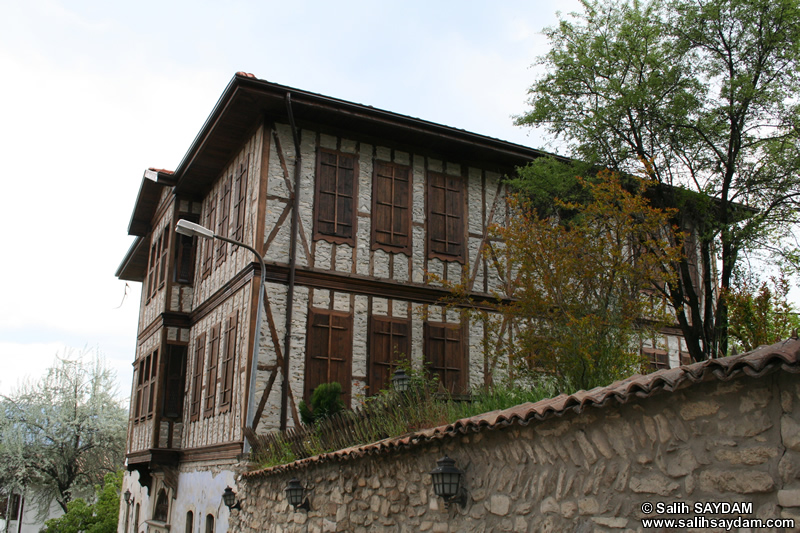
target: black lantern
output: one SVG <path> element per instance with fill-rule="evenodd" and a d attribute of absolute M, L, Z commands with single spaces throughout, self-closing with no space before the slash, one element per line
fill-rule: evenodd
<path fill-rule="evenodd" d="M 392 382 L 394 390 L 398 392 L 405 392 L 409 390 L 410 386 L 410 379 L 409 377 L 402 368 L 398 367 L 395 371 L 392 378 Z"/>
<path fill-rule="evenodd" d="M 125 500 L 126 505 L 130 506 L 131 502 L 131 494 L 130 490 L 129 490 L 125 489 L 127 490 L 123 493 L 124 502 Z"/>
<path fill-rule="evenodd" d="M 294 478 L 289 481 L 285 490 L 288 502 L 290 503 L 295 510 L 302 509 L 309 511 L 310 509 L 310 504 L 308 498 L 304 499 L 305 493 L 305 489 L 297 478 Z"/>
<path fill-rule="evenodd" d="M 240 505 L 240 501 L 236 501 L 236 493 L 228 486 L 223 493 L 222 498 L 225 505 L 231 510 L 237 509 L 241 509 Z"/>
<path fill-rule="evenodd" d="M 435 494 L 444 499 L 448 507 L 453 503 L 458 503 L 462 508 L 466 506 L 467 500 L 467 494 L 462 484 L 464 472 L 455 466 L 455 461 L 447 456 L 437 461 L 437 467 L 430 472 L 432 479 Z"/>

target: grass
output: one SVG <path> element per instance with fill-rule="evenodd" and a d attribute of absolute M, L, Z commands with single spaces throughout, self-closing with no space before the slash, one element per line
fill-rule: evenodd
<path fill-rule="evenodd" d="M 375 397 L 368 398 L 362 406 L 353 411 L 344 411 L 310 425 L 303 425 L 285 432 L 276 432 L 266 435 L 247 434 L 252 446 L 251 460 L 259 468 L 266 468 L 292 462 L 303 458 L 378 441 L 385 438 L 394 437 L 428 428 L 449 424 L 457 420 L 496 410 L 504 409 L 526 402 L 534 402 L 555 395 L 556 391 L 551 383 L 541 382 L 526 388 L 502 385 L 474 391 L 467 401 L 456 401 L 448 395 L 438 392 L 436 381 L 413 380 L 411 390 L 401 394 L 394 391 L 383 391 Z"/>

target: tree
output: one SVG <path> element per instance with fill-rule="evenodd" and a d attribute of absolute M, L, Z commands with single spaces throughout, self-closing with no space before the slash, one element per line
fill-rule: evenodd
<path fill-rule="evenodd" d="M 88 503 L 82 498 L 77 498 L 67 504 L 67 512 L 59 518 L 46 520 L 42 533 L 115 533 L 118 527 L 120 504 L 120 492 L 123 476 L 123 470 L 105 475 L 102 487 L 98 485 L 95 486 L 95 492 L 96 502 Z"/>
<path fill-rule="evenodd" d="M 740 351 L 750 351 L 761 345 L 771 344 L 789 336 L 800 327 L 800 317 L 788 302 L 789 285 L 785 275 L 770 277 L 769 282 L 756 280 L 746 277 L 727 295 L 730 316 L 729 331 L 734 349 Z"/>
<path fill-rule="evenodd" d="M 529 89 L 531 110 L 516 119 L 519 125 L 541 126 L 566 141 L 573 156 L 586 162 L 633 174 L 643 169 L 653 180 L 672 186 L 679 186 L 708 197 L 708 203 L 674 189 L 673 205 L 682 209 L 677 221 L 696 234 L 701 277 L 696 287 L 692 282 L 691 253 L 670 267 L 676 275 L 673 282 L 661 287 L 670 299 L 692 358 L 698 360 L 727 353 L 728 304 L 725 296 L 730 291 L 736 265 L 743 255 L 766 250 L 779 259 L 798 261 L 796 231 L 800 216 L 800 108 L 795 100 L 800 86 L 800 2 L 796 0 L 696 0 L 608 1 L 583 0 L 583 12 L 562 19 L 557 27 L 546 30 L 552 49 L 538 61 L 546 70 Z"/>
<path fill-rule="evenodd" d="M 24 382 L 11 395 L 0 397 L 4 416 L 0 422 L 0 477 L 11 486 L 33 486 L 36 497 L 41 500 L 40 508 L 47 509 L 54 498 L 66 513 L 68 503 L 79 494 L 87 494 L 102 481 L 106 473 L 118 471 L 124 460 L 127 412 L 116 397 L 114 375 L 105 365 L 100 355 L 84 351 L 80 353 L 69 352 L 58 358 L 38 382 Z"/>
<path fill-rule="evenodd" d="M 576 178 L 562 190 L 567 199 L 540 198 L 530 189 L 509 195 L 511 213 L 504 226 L 495 227 L 497 242 L 491 249 L 491 258 L 506 275 L 508 295 L 493 307 L 511 325 L 504 328 L 509 339 L 507 347 L 512 373 L 518 376 L 530 376 L 543 372 L 549 375 L 559 391 L 568 392 L 607 384 L 641 370 L 640 344 L 653 338 L 664 321 L 666 308 L 660 295 L 649 290 L 653 285 L 667 281 L 658 265 L 675 260 L 680 251 L 667 238 L 668 219 L 672 212 L 653 208 L 644 196 L 647 181 L 603 170 L 590 180 Z M 521 171 L 554 170 L 546 160 Z M 465 294 L 456 287 L 454 295 Z M 569 180 L 557 180 L 562 186 Z"/>

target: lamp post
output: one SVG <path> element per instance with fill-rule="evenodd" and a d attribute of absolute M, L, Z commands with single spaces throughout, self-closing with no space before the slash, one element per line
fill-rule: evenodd
<path fill-rule="evenodd" d="M 246 418 L 246 427 L 253 427 L 254 420 L 250 420 L 254 417 L 255 386 L 260 340 L 261 318 L 263 314 L 263 296 L 266 290 L 265 283 L 265 263 L 262 257 L 256 249 L 244 243 L 218 235 L 208 228 L 181 218 L 176 225 L 175 231 L 179 234 L 213 240 L 216 239 L 245 248 L 253 253 L 258 260 L 260 267 L 260 285 L 256 321 L 254 345 L 251 364 L 249 390 Z M 249 450 L 249 441 L 245 437 L 242 451 L 246 454 Z"/>

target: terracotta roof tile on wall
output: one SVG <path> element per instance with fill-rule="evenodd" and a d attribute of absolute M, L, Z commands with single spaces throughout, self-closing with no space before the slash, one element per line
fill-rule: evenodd
<path fill-rule="evenodd" d="M 542 400 L 534 403 L 525 403 L 507 409 L 495 411 L 460 420 L 450 424 L 386 439 L 373 443 L 349 448 L 258 471 L 248 472 L 244 476 L 254 476 L 305 468 L 312 464 L 331 461 L 341 461 L 373 454 L 386 453 L 431 441 L 464 434 L 498 429 L 514 425 L 526 425 L 570 412 L 581 413 L 589 407 L 602 408 L 611 404 L 619 405 L 661 393 L 668 393 L 700 383 L 716 380 L 727 381 L 743 375 L 758 378 L 777 371 L 800 373 L 800 342 L 796 335 L 789 339 L 769 346 L 763 346 L 742 355 L 709 360 L 684 366 L 662 370 L 646 375 L 635 375 L 607 386 Z"/>

